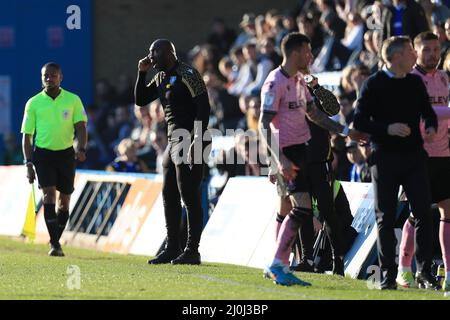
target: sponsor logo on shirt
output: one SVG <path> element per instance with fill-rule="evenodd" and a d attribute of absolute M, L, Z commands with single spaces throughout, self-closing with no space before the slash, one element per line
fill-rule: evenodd
<path fill-rule="evenodd" d="M 442 105 L 447 105 L 448 103 L 448 96 L 430 96 L 429 99 L 431 104 L 433 105 L 437 104 Z"/>
<path fill-rule="evenodd" d="M 301 104 L 300 103 L 295 101 L 290 101 L 292 102 L 288 102 L 288 108 L 292 110 L 300 108 L 303 105 Z"/>

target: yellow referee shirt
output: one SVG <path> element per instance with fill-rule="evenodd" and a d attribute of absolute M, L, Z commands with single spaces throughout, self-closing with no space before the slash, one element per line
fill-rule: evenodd
<path fill-rule="evenodd" d="M 76 95 L 61 88 L 61 92 L 54 100 L 43 91 L 28 100 L 26 104 L 21 131 L 24 134 L 34 135 L 36 130 L 36 138 L 35 143 L 37 147 L 55 151 L 67 149 L 73 146 L 75 129 L 74 124 L 80 122 L 87 122 L 87 117 L 80 98 Z"/>

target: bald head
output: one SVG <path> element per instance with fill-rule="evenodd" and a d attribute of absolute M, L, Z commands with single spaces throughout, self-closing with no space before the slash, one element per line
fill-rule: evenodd
<path fill-rule="evenodd" d="M 174 44 L 170 41 L 166 39 L 156 39 L 151 45 L 149 49 L 149 57 L 153 66 L 157 69 L 163 71 L 170 69 L 174 65 L 177 60 L 176 51 Z"/>
<path fill-rule="evenodd" d="M 157 39 L 151 44 L 150 49 L 155 48 L 162 50 L 169 53 L 169 52 L 175 55 L 176 57 L 176 50 L 174 45 L 170 40 L 166 39 Z"/>

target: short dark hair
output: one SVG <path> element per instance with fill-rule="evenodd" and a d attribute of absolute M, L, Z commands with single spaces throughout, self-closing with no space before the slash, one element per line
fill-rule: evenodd
<path fill-rule="evenodd" d="M 393 36 L 383 41 L 382 48 L 382 57 L 385 63 L 390 62 L 392 62 L 392 58 L 395 53 L 397 53 L 402 52 L 407 44 L 411 44 L 411 39 L 407 36 Z"/>
<path fill-rule="evenodd" d="M 439 37 L 435 34 L 433 32 L 427 31 L 425 32 L 419 33 L 414 39 L 414 47 L 418 47 L 419 45 L 423 44 L 424 41 L 435 40 L 439 40 Z"/>
<path fill-rule="evenodd" d="M 355 66 L 355 70 L 352 72 L 358 73 L 369 76 L 370 74 L 370 70 L 366 65 L 362 64 L 358 64 Z"/>
<path fill-rule="evenodd" d="M 313 24 L 314 22 L 313 18 L 305 14 L 301 15 L 299 15 L 296 20 L 297 24 L 307 24 L 305 23 Z"/>
<path fill-rule="evenodd" d="M 299 47 L 301 47 L 304 43 L 308 44 L 311 42 L 309 38 L 305 35 L 298 32 L 291 32 L 284 36 L 281 43 L 281 49 L 283 56 L 284 57 L 288 57 L 292 52 L 294 50 Z"/>
<path fill-rule="evenodd" d="M 52 68 L 56 69 L 59 72 L 61 72 L 61 68 L 60 65 L 54 62 L 49 62 L 45 64 L 42 68 L 42 69 L 51 67 Z"/>

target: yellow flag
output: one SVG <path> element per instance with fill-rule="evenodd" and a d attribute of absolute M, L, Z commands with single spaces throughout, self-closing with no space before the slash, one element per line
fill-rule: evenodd
<path fill-rule="evenodd" d="M 22 233 L 24 235 L 31 241 L 35 241 L 36 229 L 36 212 L 34 196 L 33 191 L 33 187 L 32 185 L 32 190 L 30 194 L 27 211 L 26 218 Z"/>

